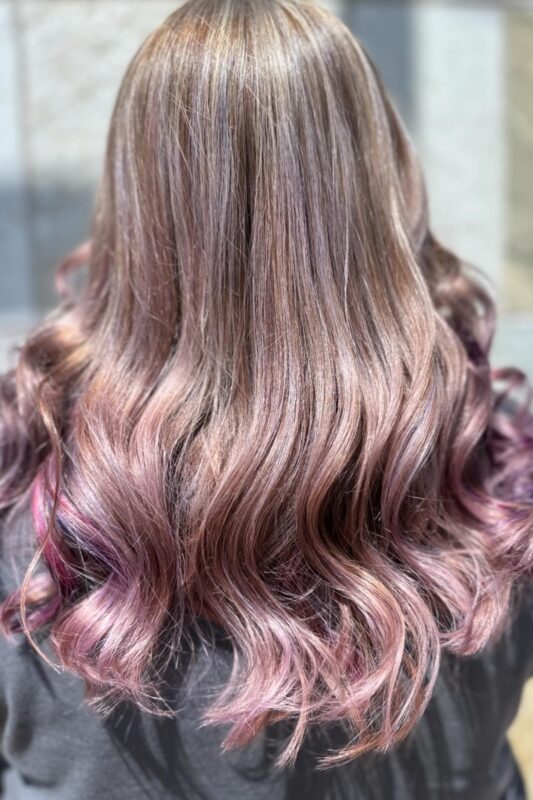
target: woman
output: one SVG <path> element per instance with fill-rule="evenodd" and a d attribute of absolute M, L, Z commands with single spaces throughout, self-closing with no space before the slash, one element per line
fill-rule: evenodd
<path fill-rule="evenodd" d="M 505 739 L 524 681 L 533 671 L 533 518 L 532 419 L 529 399 L 510 404 L 508 393 L 524 380 L 517 371 L 492 372 L 488 363 L 495 311 L 480 282 L 430 231 L 424 184 L 412 145 L 367 54 L 343 24 L 321 8 L 298 0 L 191 0 L 147 39 L 127 69 L 114 110 L 90 243 L 59 267 L 61 305 L 25 343 L 14 371 L 3 378 L 1 397 L 3 626 L 1 696 L 5 797 L 105 798 L 428 798 L 498 800 L 523 796 L 519 774 Z M 73 284 L 68 274 L 86 265 L 85 282 Z"/>

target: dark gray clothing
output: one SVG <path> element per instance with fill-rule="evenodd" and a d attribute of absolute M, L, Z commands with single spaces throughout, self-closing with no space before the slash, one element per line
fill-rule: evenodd
<path fill-rule="evenodd" d="M 3 759 L 3 796 L 7 800 L 94 800 L 140 800 L 145 798 L 203 800 L 433 800 L 518 800 L 524 797 L 522 783 L 505 735 L 518 707 L 524 681 L 533 674 L 533 586 L 527 582 L 517 600 L 514 614 L 502 639 L 479 656 L 466 659 L 445 657 L 430 706 L 411 735 L 391 753 L 363 757 L 343 766 L 319 772 L 315 767 L 315 756 L 346 740 L 340 725 L 312 728 L 294 768 L 277 771 L 271 765 L 291 726 L 280 722 L 258 736 L 249 747 L 222 754 L 219 747 L 226 728 L 198 728 L 199 717 L 209 689 L 222 684 L 231 664 L 231 649 L 220 630 L 205 624 L 214 634 L 212 647 L 198 650 L 174 677 L 175 718 L 154 717 L 123 703 L 105 719 L 84 703 L 84 682 L 70 674 L 54 672 L 19 635 L 13 644 L 1 638 L 0 717 L 0 752 Z"/>

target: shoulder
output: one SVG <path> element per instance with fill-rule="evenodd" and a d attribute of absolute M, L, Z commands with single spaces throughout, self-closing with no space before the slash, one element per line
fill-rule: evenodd
<path fill-rule="evenodd" d="M 22 585 L 28 569 L 36 553 L 36 543 L 34 537 L 30 507 L 27 498 L 23 498 L 8 510 L 0 513 L 0 602 L 4 601 L 8 596 Z M 16 686 L 22 686 L 28 669 L 31 669 L 37 655 L 24 633 L 20 632 L 8 634 L 0 631 L 0 693 L 4 701 Z M 37 632 L 35 639 L 41 648 L 47 649 L 46 633 Z M 42 562 L 38 562 L 38 569 L 42 569 Z"/>
<path fill-rule="evenodd" d="M 35 553 L 36 547 L 33 530 L 30 506 L 28 495 L 23 495 L 12 508 L 0 512 L 0 600 L 4 599 L 8 594 L 20 585 Z"/>
<path fill-rule="evenodd" d="M 523 659 L 527 670 L 527 677 L 533 676 L 533 576 L 526 576 L 517 585 L 515 593 L 515 601 L 512 610 L 509 638 L 513 641 L 514 647 Z"/>

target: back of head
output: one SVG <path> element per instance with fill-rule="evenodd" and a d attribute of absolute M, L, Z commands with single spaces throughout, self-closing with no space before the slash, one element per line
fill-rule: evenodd
<path fill-rule="evenodd" d="M 86 679 L 91 700 L 106 705 L 126 696 L 148 709 L 163 640 L 177 653 L 184 631 L 202 615 L 221 623 L 235 645 L 235 671 L 207 720 L 232 722 L 228 746 L 245 742 L 265 723 L 288 716 L 298 720 L 280 764 L 293 761 L 309 723 L 344 718 L 354 729 L 354 743 L 323 761 L 328 764 L 394 743 L 411 729 L 426 706 L 444 649 L 463 655 L 479 651 L 503 627 L 515 581 L 532 566 L 531 417 L 526 408 L 504 415 L 493 380 L 519 374 L 490 372 L 489 353 L 494 323 L 493 303 L 468 269 L 432 236 L 423 181 L 411 142 L 367 53 L 345 26 L 325 9 L 298 0 L 193 0 L 178 9 L 147 39 L 127 69 L 114 110 L 93 227 L 86 284 L 78 296 L 65 292 L 63 303 L 26 342 L 16 369 L 2 381 L 0 502 L 6 510 L 32 497 L 37 551 L 46 565 L 3 603 L 4 628 L 33 632 L 49 624 L 61 663 Z"/>

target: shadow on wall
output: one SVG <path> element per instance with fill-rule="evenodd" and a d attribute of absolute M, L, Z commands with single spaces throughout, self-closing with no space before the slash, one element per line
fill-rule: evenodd
<path fill-rule="evenodd" d="M 53 276 L 56 265 L 75 247 L 89 236 L 95 190 L 93 186 L 70 186 L 61 181 L 55 182 L 51 181 L 45 186 L 32 186 L 27 190 L 19 186 L 0 186 L 0 243 L 0 262 L 2 266 L 2 290 L 0 294 L 0 313 L 8 318 L 38 316 L 57 302 Z"/>

